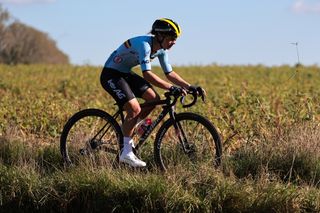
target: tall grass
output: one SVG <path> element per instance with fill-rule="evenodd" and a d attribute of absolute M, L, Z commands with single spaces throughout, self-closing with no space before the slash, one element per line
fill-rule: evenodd
<path fill-rule="evenodd" d="M 57 147 L 47 147 L 39 150 L 33 147 L 27 147 L 20 141 L 5 141 L 6 145 L 1 146 L 1 155 L 2 163 L 0 168 L 1 200 L 1 208 L 4 212 L 23 211 L 60 212 L 99 212 L 103 211 L 112 212 L 151 212 L 227 212 L 284 212 L 319 211 L 320 191 L 315 184 L 306 182 L 299 184 L 285 182 L 275 174 L 273 176 L 266 172 L 259 172 L 259 176 L 253 177 L 240 178 L 231 174 L 225 174 L 221 171 L 205 167 L 196 172 L 186 171 L 178 168 L 165 174 L 156 171 L 138 170 L 132 170 L 127 168 L 115 169 L 108 167 L 92 167 L 82 166 L 65 169 L 60 165 Z M 48 157 L 44 157 L 43 153 L 51 153 Z M 13 154 L 19 152 L 19 155 Z"/>
<path fill-rule="evenodd" d="M 112 168 L 103 164 L 95 165 L 84 163 L 76 167 L 64 168 L 59 151 L 59 136 L 63 125 L 68 118 L 79 109 L 95 107 L 111 112 L 115 111 L 114 102 L 103 90 L 99 84 L 99 67 L 51 66 L 43 65 L 21 66 L 6 66 L 0 65 L 0 212 L 38 211 L 43 212 L 99 212 L 103 211 L 110 212 L 320 212 L 320 149 L 319 145 L 320 131 L 319 125 L 320 117 L 320 71 L 318 67 L 302 67 L 292 79 L 291 76 L 297 71 L 292 67 L 237 66 L 179 67 L 175 70 L 190 82 L 203 86 L 207 91 L 208 95 L 206 104 L 199 104 L 191 110 L 207 117 L 217 126 L 224 142 L 224 152 L 223 165 L 218 169 L 210 168 L 205 165 L 197 171 L 186 171 L 178 167 L 163 174 L 154 167 L 151 158 L 148 169 L 134 170 L 126 167 Z M 156 73 L 161 74 L 160 69 L 155 69 Z M 177 111 L 185 111 L 179 106 Z"/>
<path fill-rule="evenodd" d="M 247 144 L 238 149 L 231 157 L 232 161 L 234 165 L 232 171 L 240 178 L 251 176 L 255 177 L 267 173 L 269 175 L 277 177 L 286 182 L 293 183 L 301 185 L 305 184 L 310 185 L 315 187 L 319 187 L 320 182 L 320 147 L 319 143 L 320 139 L 320 131 L 319 124 L 315 124 L 305 123 L 307 124 L 293 125 L 290 130 L 279 137 L 275 136 L 266 139 L 258 144 Z"/>

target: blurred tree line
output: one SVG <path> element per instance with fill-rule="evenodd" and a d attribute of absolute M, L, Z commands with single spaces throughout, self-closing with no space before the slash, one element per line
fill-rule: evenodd
<path fill-rule="evenodd" d="M 54 40 L 53 40 L 45 33 L 39 31 L 16 20 L 13 20 L 8 11 L 2 8 L 0 3 L 0 63 L 11 64 L 26 64 L 39 63 L 62 64 L 68 64 L 69 60 L 68 56 L 58 49 Z"/>

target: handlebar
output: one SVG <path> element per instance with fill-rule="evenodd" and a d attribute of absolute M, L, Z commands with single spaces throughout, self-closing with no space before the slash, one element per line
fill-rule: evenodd
<path fill-rule="evenodd" d="M 188 94 L 192 95 L 192 99 L 191 103 L 187 104 L 185 104 L 184 105 L 186 96 L 183 95 L 182 92 L 179 94 L 172 94 L 171 92 L 167 92 L 164 94 L 167 99 L 167 100 L 171 100 L 171 97 L 174 97 L 173 102 L 169 105 L 171 106 L 175 105 L 178 99 L 180 98 L 180 103 L 182 104 L 183 108 L 187 108 L 193 106 L 197 101 L 198 95 L 196 91 L 187 91 L 187 95 Z M 206 95 L 202 94 L 200 95 L 203 102 L 205 102 L 205 96 Z"/>
<path fill-rule="evenodd" d="M 187 93 L 192 95 L 193 99 L 191 103 L 187 104 L 183 104 L 185 103 L 185 100 L 186 96 L 181 96 L 180 99 L 180 103 L 182 104 L 183 108 L 187 108 L 193 106 L 197 101 L 197 94 L 193 92 L 189 92 L 189 90 Z"/>

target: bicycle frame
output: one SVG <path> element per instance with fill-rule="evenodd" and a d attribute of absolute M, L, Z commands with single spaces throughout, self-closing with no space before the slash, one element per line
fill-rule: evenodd
<path fill-rule="evenodd" d="M 139 149 L 145 142 L 149 136 L 158 125 L 164 118 L 167 114 L 169 114 L 171 119 L 175 120 L 175 109 L 174 111 L 176 99 L 172 102 L 174 103 L 170 103 L 170 98 L 169 100 L 168 98 L 164 100 L 154 101 L 146 103 L 140 104 L 141 108 L 153 106 L 163 105 L 165 106 L 162 106 L 163 109 L 159 115 L 145 131 L 140 137 L 138 142 L 135 146 L 135 150 L 139 150 Z M 118 108 L 120 109 L 112 116 L 115 120 L 116 119 L 120 116 L 122 124 L 124 120 L 124 117 L 122 108 Z M 175 123 L 175 128 L 179 128 L 178 127 Z"/>
<path fill-rule="evenodd" d="M 175 117 L 176 113 L 175 112 L 175 106 L 177 101 L 180 96 L 175 96 L 171 100 L 171 93 L 165 93 L 166 99 L 154 101 L 147 102 L 147 103 L 140 104 L 141 108 L 153 106 L 163 105 L 162 107 L 163 109 L 157 118 L 153 122 L 145 131 L 139 139 L 138 143 L 135 146 L 135 150 L 137 150 L 144 144 L 146 140 L 152 132 L 164 118 L 168 113 L 173 122 L 173 124 L 180 142 L 182 146 L 185 153 L 193 152 L 190 148 L 184 132 L 180 124 L 176 122 Z M 124 119 L 123 110 L 120 106 L 119 109 L 112 117 L 116 120 L 120 115 L 121 122 L 124 123 Z M 188 93 L 193 95 L 193 101 L 189 104 L 183 106 L 184 108 L 189 107 L 196 103 L 197 99 L 197 95 L 194 93 Z M 100 130 L 93 138 L 94 139 L 104 130 L 107 125 L 106 123 Z M 109 127 L 104 132 L 100 138 L 100 141 L 107 131 L 108 131 Z M 91 147 L 93 148 L 101 144 L 95 144 Z M 183 99 L 180 99 L 180 100 L 183 105 Z M 120 144 L 120 148 L 124 145 Z M 109 151 L 115 152 L 115 150 L 111 150 Z"/>

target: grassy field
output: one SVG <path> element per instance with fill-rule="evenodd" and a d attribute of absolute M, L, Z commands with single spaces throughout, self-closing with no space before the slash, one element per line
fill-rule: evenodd
<path fill-rule="evenodd" d="M 223 140 L 223 165 L 218 169 L 204 167 L 197 171 L 188 171 L 178 168 L 163 174 L 155 168 L 147 170 L 132 170 L 128 168 L 112 168 L 102 165 L 82 165 L 72 168 L 64 168 L 59 151 L 59 138 L 63 125 L 70 116 L 78 110 L 93 107 L 102 109 L 111 113 L 115 111 L 114 100 L 100 87 L 99 78 L 101 67 L 77 66 L 27 65 L 10 66 L 0 65 L 0 212 L 38 211 L 43 212 L 98 212 L 102 211 L 113 212 L 320 212 L 320 68 L 316 66 L 303 67 L 228 66 L 200 66 L 177 67 L 176 71 L 188 81 L 204 87 L 208 94 L 206 103 L 200 103 L 190 109 L 210 119 L 218 128 Z M 154 72 L 164 76 L 157 67 Z M 178 112 L 186 111 L 178 106 Z"/>

